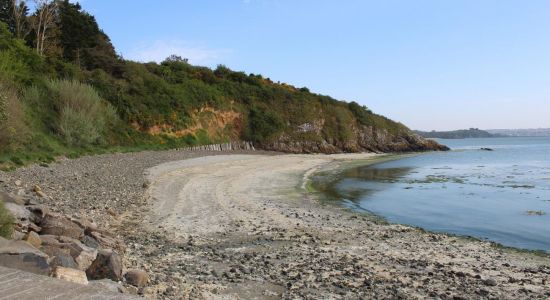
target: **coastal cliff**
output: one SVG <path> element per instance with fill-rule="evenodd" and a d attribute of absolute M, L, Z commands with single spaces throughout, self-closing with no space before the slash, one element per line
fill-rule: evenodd
<path fill-rule="evenodd" d="M 312 92 L 307 87 L 297 87 L 259 75 L 232 70 L 222 65 L 212 68 L 191 65 L 186 58 L 172 55 L 160 63 L 154 62 L 143 63 L 127 60 L 117 55 L 114 47 L 94 19 L 77 4 L 64 1 L 57 7 L 60 18 L 53 26 L 61 33 L 50 41 L 61 51 L 37 53 L 32 43 L 18 38 L 0 18 L 0 168 L 12 168 L 30 161 L 48 163 L 60 156 L 77 156 L 104 152 L 180 148 L 232 142 L 250 142 L 258 149 L 298 153 L 387 152 L 445 150 L 445 147 L 416 135 L 404 125 L 372 112 L 369 108 L 352 101 L 340 100 Z M 74 53 L 79 49 L 87 49 L 75 57 Z"/>
<path fill-rule="evenodd" d="M 405 131 L 395 134 L 391 134 L 387 130 L 370 127 L 364 127 L 355 131 L 353 138 L 345 141 L 339 141 L 332 139 L 318 141 L 306 140 L 298 141 L 291 138 L 287 135 L 283 135 L 273 142 L 257 145 L 264 150 L 278 151 L 292 153 L 324 153 L 328 154 L 341 153 L 366 152 L 411 152 L 434 151 L 447 151 L 449 148 L 434 141 L 423 138 L 409 131 Z"/>

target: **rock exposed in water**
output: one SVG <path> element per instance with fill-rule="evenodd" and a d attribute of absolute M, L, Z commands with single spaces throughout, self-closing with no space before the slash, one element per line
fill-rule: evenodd
<path fill-rule="evenodd" d="M 17 269 L 41 275 L 49 275 L 51 270 L 49 263 L 49 256 L 33 247 L 25 241 L 16 241 L 0 238 L 0 265 L 5 267 Z"/>
<path fill-rule="evenodd" d="M 122 280 L 122 262 L 121 258 L 116 251 L 108 249 L 110 250 L 100 250 L 97 255 L 97 258 L 93 262 L 89 268 L 87 269 L 86 273 L 90 279 L 102 279 L 106 278 L 118 281 Z"/>

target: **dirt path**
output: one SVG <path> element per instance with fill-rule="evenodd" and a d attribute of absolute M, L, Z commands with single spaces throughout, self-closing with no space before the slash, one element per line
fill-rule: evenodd
<path fill-rule="evenodd" d="M 373 219 L 338 208 L 322 206 L 306 195 L 302 179 L 317 169 L 339 161 L 370 158 L 372 154 L 354 155 L 233 155 L 198 158 L 163 164 L 148 170 L 150 209 L 132 218 L 137 230 L 129 233 L 133 254 L 132 264 L 151 270 L 156 284 L 148 290 L 149 296 L 175 298 L 263 299 L 268 298 L 316 298 L 353 299 L 361 297 L 388 298 L 414 298 L 437 297 L 444 299 L 481 298 L 548 298 L 550 294 L 550 261 L 547 256 L 538 256 L 495 247 L 489 243 L 425 232 L 405 226 L 382 224 Z"/>

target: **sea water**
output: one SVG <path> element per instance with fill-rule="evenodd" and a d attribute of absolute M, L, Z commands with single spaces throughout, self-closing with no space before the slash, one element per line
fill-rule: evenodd
<path fill-rule="evenodd" d="M 507 246 L 550 252 L 550 138 L 536 137 L 538 138 L 502 138 L 447 140 L 437 140 L 453 149 L 447 152 L 433 152 L 377 164 L 351 168 L 344 171 L 331 182 L 331 196 L 337 195 L 338 201 L 354 209 L 371 212 L 392 222 L 418 226 L 428 230 L 475 237 L 494 241 Z"/>

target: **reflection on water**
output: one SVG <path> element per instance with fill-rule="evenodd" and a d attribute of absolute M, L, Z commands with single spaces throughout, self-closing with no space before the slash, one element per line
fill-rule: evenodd
<path fill-rule="evenodd" d="M 366 210 L 385 217 L 388 221 L 415 225 L 431 230 L 486 238 L 509 246 L 550 251 L 550 184 L 548 180 L 550 172 L 550 138 L 509 138 L 507 139 L 480 139 L 452 141 L 450 147 L 461 150 L 444 153 L 432 153 L 370 166 L 352 168 L 324 182 L 317 177 L 318 183 L 325 195 L 355 209 Z M 477 150 L 482 147 L 495 148 L 492 152 Z"/>

